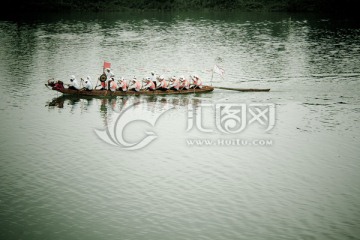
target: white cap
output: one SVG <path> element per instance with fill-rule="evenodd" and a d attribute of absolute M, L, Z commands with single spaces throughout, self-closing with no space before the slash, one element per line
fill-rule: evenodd
<path fill-rule="evenodd" d="M 104 70 L 109 71 L 110 71 L 110 68 L 107 68 Z"/>
<path fill-rule="evenodd" d="M 76 78 L 74 77 L 76 76 L 72 75 L 71 74 L 70 79 L 74 79 L 73 80 Z"/>
<path fill-rule="evenodd" d="M 151 71 L 151 74 L 154 75 L 155 74 L 154 71 Z"/>
<path fill-rule="evenodd" d="M 150 81 L 152 79 L 149 77 L 147 77 L 146 80 Z"/>

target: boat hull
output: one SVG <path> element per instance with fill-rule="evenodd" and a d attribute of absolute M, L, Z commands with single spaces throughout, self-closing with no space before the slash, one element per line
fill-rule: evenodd
<path fill-rule="evenodd" d="M 89 96 L 97 96 L 104 97 L 119 96 L 140 95 L 177 95 L 181 94 L 200 93 L 205 93 L 213 91 L 215 89 L 211 86 L 202 86 L 204 87 L 200 89 L 178 90 L 180 91 L 172 90 L 168 90 L 164 91 L 160 90 L 151 91 L 145 90 L 141 90 L 137 92 L 132 90 L 126 92 L 120 91 L 100 90 L 94 90 L 90 91 L 82 90 L 75 90 L 66 88 L 62 89 L 56 91 L 63 93 L 65 95 Z"/>

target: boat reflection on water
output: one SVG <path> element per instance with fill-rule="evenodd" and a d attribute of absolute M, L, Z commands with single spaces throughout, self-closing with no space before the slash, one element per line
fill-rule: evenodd
<path fill-rule="evenodd" d="M 74 96 L 62 95 L 61 96 L 54 98 L 50 101 L 47 102 L 45 106 L 49 108 L 50 109 L 56 109 L 54 108 L 65 109 L 68 105 L 70 108 L 71 112 L 73 112 L 78 108 L 79 108 L 83 111 L 84 110 L 86 110 L 93 104 L 94 98 L 86 98 Z"/>
<path fill-rule="evenodd" d="M 73 109 L 77 108 L 78 104 L 81 110 L 84 110 L 95 103 L 100 104 L 100 111 L 107 111 L 109 108 L 114 111 L 119 110 L 120 111 L 128 105 L 134 104 L 142 102 L 146 104 L 147 103 L 154 103 L 171 104 L 175 106 L 186 106 L 190 104 L 195 107 L 201 103 L 203 99 L 199 97 L 181 96 L 172 97 L 158 96 L 127 96 L 108 98 L 90 97 L 66 95 L 61 95 L 61 96 L 54 98 L 50 101 L 47 102 L 45 106 L 50 109 L 59 108 L 64 108 L 64 109 L 68 106 Z"/>
<path fill-rule="evenodd" d="M 69 109 L 71 113 L 76 113 L 85 114 L 97 108 L 97 110 L 104 121 L 105 127 L 111 119 L 111 115 L 115 112 L 120 113 L 130 106 L 139 107 L 143 108 L 145 110 L 155 113 L 170 106 L 175 108 L 191 106 L 196 109 L 205 99 L 200 96 L 188 96 L 184 95 L 178 96 L 127 96 L 108 98 L 90 97 L 84 96 L 62 95 L 47 102 L 45 106 L 51 109 L 58 109 L 61 111 Z M 209 98 L 210 102 L 211 98 Z"/>

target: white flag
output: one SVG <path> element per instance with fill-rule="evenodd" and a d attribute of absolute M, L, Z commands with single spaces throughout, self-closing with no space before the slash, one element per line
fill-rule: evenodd
<path fill-rule="evenodd" d="M 213 69 L 213 73 L 214 72 L 222 76 L 223 76 L 224 72 L 224 70 L 223 69 L 219 67 L 215 64 Z"/>

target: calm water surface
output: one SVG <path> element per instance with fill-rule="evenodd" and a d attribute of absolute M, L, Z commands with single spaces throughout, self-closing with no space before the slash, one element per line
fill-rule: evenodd
<path fill-rule="evenodd" d="M 41 16 L 17 20 L 0 21 L 0 97 L 0 239 L 157 239 L 359 239 L 360 205 L 360 124 L 360 27 L 356 22 L 304 15 L 226 13 L 140 13 L 97 15 L 63 15 Z M 129 79 L 135 76 L 142 78 L 148 76 L 151 70 L 169 77 L 198 73 L 208 85 L 211 81 L 212 68 L 216 63 L 225 70 L 224 79 L 214 74 L 212 84 L 218 86 L 261 88 L 271 88 L 270 92 L 244 93 L 217 89 L 208 94 L 159 97 L 126 97 L 110 99 L 65 97 L 44 87 L 46 79 L 55 78 L 66 82 L 73 73 L 77 78 L 91 76 L 94 84 L 101 71 L 104 60 L 111 62 L 115 76 Z M 247 125 L 241 133 L 225 134 L 216 129 L 215 108 L 221 104 L 236 104 L 249 108 L 255 104 L 275 106 L 275 125 L 269 132 L 258 122 Z M 139 141 L 146 135 L 146 131 L 155 132 L 158 137 L 142 149 L 132 151 L 106 143 L 96 133 L 110 128 L 126 109 L 133 107 L 139 116 L 157 116 L 165 109 L 172 108 L 160 116 L 154 127 L 144 122 L 129 124 L 123 132 L 128 141 Z M 254 140 L 267 141 L 265 145 L 231 145 L 221 144 L 224 139 L 239 139 L 250 143 Z M 203 132 L 196 126 L 187 132 L 189 119 L 202 116 L 202 127 L 213 132 Z M 192 139 L 213 141 L 220 143 L 212 146 L 188 144 Z"/>

